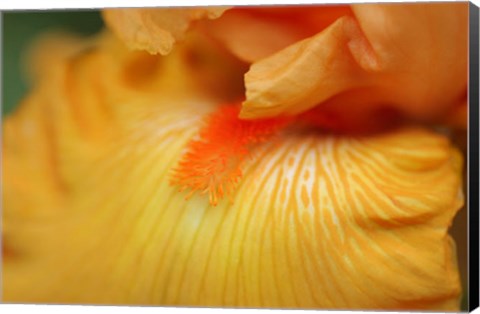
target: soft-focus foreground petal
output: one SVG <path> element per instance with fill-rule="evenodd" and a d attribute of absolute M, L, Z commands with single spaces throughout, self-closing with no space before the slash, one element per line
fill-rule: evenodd
<path fill-rule="evenodd" d="M 350 108 L 359 107 L 364 111 L 372 107 L 391 106 L 417 118 L 436 119 L 446 114 L 451 106 L 461 100 L 465 96 L 467 77 L 467 49 L 468 3 L 429 3 L 425 4 L 356 4 L 351 6 L 355 17 L 343 16 L 316 35 L 291 45 L 273 55 L 255 62 L 245 77 L 246 100 L 240 117 L 250 119 L 302 112 L 320 104 L 325 107 L 333 107 L 347 114 Z"/>
<path fill-rule="evenodd" d="M 260 307 L 415 309 L 458 310 L 459 283 L 454 244 L 447 231 L 455 213 L 462 205 L 460 169 L 462 159 L 446 138 L 426 130 L 407 128 L 368 137 L 340 137 L 307 130 L 290 130 L 268 145 L 261 146 L 245 168 L 244 177 L 233 196 L 233 202 L 224 200 L 215 207 L 210 206 L 207 196 L 195 195 L 186 202 L 185 195 L 169 184 L 169 175 L 184 151 L 186 144 L 200 128 L 203 116 L 215 108 L 218 101 L 201 90 L 181 49 L 162 59 L 142 53 L 127 53 L 113 40 L 104 35 L 95 46 L 55 63 L 20 109 L 5 120 L 3 152 L 4 186 L 3 211 L 4 253 L 2 278 L 4 302 L 190 305 Z"/>
<path fill-rule="evenodd" d="M 183 39 L 187 30 L 193 22 L 203 19 L 214 19 L 219 17 L 228 7 L 195 7 L 193 8 L 158 8 L 122 9 L 107 9 L 103 11 L 103 16 L 106 23 L 115 33 L 120 38 L 132 49 L 145 50 L 152 54 L 158 54 L 166 55 L 171 51 L 176 41 Z"/>

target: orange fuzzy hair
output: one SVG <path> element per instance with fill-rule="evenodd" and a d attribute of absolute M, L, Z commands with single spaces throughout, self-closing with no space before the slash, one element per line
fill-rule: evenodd
<path fill-rule="evenodd" d="M 238 117 L 241 108 L 240 105 L 224 105 L 207 117 L 205 125 L 199 132 L 199 139 L 190 141 L 186 152 L 175 169 L 172 178 L 172 183 L 181 187 L 181 191 L 190 189 L 187 199 L 196 192 L 203 194 L 209 193 L 209 202 L 215 206 L 224 195 L 231 195 L 242 175 L 242 165 L 249 155 L 253 145 L 264 142 L 289 124 L 292 119 L 282 118 L 274 118 L 251 121 L 241 120 Z"/>

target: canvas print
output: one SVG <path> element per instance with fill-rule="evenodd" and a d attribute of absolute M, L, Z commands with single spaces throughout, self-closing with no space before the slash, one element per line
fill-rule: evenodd
<path fill-rule="evenodd" d="M 468 57 L 468 2 L 442 3 L 418 3 L 216 7 L 113 8 L 89 11 L 11 12 L 4 14 L 3 45 L 4 82 L 2 164 L 2 303 L 125 305 L 248 308 L 459 311 L 467 306 L 467 217 L 465 205 Z"/>

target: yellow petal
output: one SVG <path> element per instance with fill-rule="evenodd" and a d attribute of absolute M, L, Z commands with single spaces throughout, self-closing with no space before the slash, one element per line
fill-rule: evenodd
<path fill-rule="evenodd" d="M 110 38 L 104 36 L 94 48 L 56 64 L 17 113 L 6 119 L 4 131 L 4 243 L 9 253 L 3 260 L 3 295 L 6 302 L 129 304 L 374 309 L 417 309 L 458 310 L 459 284 L 454 245 L 447 232 L 454 215 L 463 203 L 460 178 L 461 158 L 446 138 L 426 130 L 408 128 L 368 137 L 347 137 L 292 131 L 261 147 L 246 166 L 244 177 L 230 203 L 226 200 L 211 208 L 207 197 L 197 195 L 185 202 L 185 195 L 169 184 L 169 175 L 184 151 L 185 145 L 196 133 L 204 116 L 219 102 L 204 94 L 190 75 L 190 66 L 179 51 L 161 59 L 143 54 L 127 54 Z M 149 63 L 144 81 L 132 83 L 129 78 L 132 60 L 137 64 Z"/>
<path fill-rule="evenodd" d="M 129 9 L 104 9 L 103 16 L 106 23 L 114 32 L 117 36 L 125 42 L 130 48 L 135 49 L 145 50 L 152 54 L 158 54 L 166 55 L 171 51 L 176 41 L 182 40 L 191 23 L 198 20 L 205 19 L 214 19 L 219 17 L 228 7 L 194 7 L 192 8 L 161 8 L 155 9 L 151 8 Z"/>
<path fill-rule="evenodd" d="M 342 17 L 318 34 L 288 47 L 271 56 L 254 63 L 245 77 L 247 93 L 241 117 L 247 119 L 275 116 L 279 114 L 296 114 L 318 105 L 330 107 L 342 107 L 342 112 L 348 112 L 353 107 L 361 107 L 363 111 L 378 106 L 390 105 L 414 117 L 434 119 L 446 114 L 451 106 L 465 96 L 467 77 L 467 25 L 468 5 L 463 3 L 430 4 L 361 4 L 351 5 L 356 18 Z"/>

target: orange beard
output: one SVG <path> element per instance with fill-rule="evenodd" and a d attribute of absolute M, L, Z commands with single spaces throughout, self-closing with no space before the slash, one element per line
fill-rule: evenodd
<path fill-rule="evenodd" d="M 242 164 L 248 158 L 250 151 L 254 145 L 264 142 L 288 125 L 294 119 L 280 117 L 250 121 L 237 118 L 241 109 L 241 105 L 223 105 L 217 111 L 207 117 L 205 127 L 199 131 L 199 139 L 192 140 L 188 145 L 188 150 L 179 163 L 173 175 L 172 183 L 181 186 L 181 191 L 188 189 L 191 190 L 187 197 L 198 191 L 203 194 L 209 193 L 210 203 L 215 206 L 224 195 L 230 195 L 242 176 Z"/>

